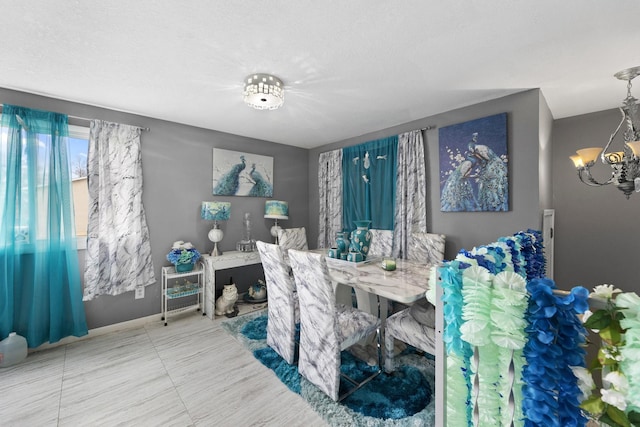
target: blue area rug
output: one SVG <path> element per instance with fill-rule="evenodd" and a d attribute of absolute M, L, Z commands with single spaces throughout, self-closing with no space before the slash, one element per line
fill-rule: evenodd
<path fill-rule="evenodd" d="M 266 330 L 267 316 L 262 311 L 223 322 L 222 327 L 248 348 L 261 363 L 273 371 L 280 380 L 292 391 L 301 395 L 331 426 L 434 426 L 434 404 L 432 392 L 435 388 L 434 375 L 434 363 L 432 359 L 418 354 L 410 347 L 395 359 L 399 368 L 391 376 L 383 373 L 341 402 L 336 403 L 298 373 L 297 366 L 287 364 L 276 352 L 266 345 Z M 347 352 L 342 352 L 342 372 L 357 380 L 364 378 L 376 369 Z M 340 387 L 349 386 L 348 382 L 343 380 Z"/>

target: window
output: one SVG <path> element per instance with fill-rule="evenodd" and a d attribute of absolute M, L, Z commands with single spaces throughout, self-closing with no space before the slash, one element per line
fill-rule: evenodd
<path fill-rule="evenodd" d="M 87 160 L 89 136 L 89 128 L 79 126 L 69 125 L 69 165 L 72 178 L 72 190 L 74 205 L 74 210 L 76 235 L 79 237 L 78 242 L 78 248 L 82 249 L 86 248 L 86 242 L 88 214 Z M 29 236 L 29 231 L 27 226 L 23 226 L 15 231 L 15 236 L 17 241 L 29 242 L 32 236 Z M 7 129 L 4 128 L 0 130 L 0 140 L 4 145 L 7 140 Z M 46 144 L 42 142 L 38 149 L 39 153 L 35 156 L 43 156 Z M 38 215 L 38 222 L 41 222 L 43 228 L 47 217 Z M 37 179 L 46 186 L 46 180 L 43 175 Z M 46 197 L 46 192 L 38 190 L 38 197 Z M 0 169 L 6 169 L 6 163 L 0 161 Z M 20 215 L 29 215 L 26 211 Z M 21 191 L 28 191 L 27 186 Z M 48 138 L 43 135 L 37 137 Z"/>
<path fill-rule="evenodd" d="M 71 125 L 69 125 L 69 158 L 71 171 L 75 214 L 75 223 L 76 235 L 79 237 L 78 242 L 78 248 L 85 248 L 86 244 L 85 240 L 87 233 L 88 211 L 87 163 L 89 136 L 89 128 Z"/>

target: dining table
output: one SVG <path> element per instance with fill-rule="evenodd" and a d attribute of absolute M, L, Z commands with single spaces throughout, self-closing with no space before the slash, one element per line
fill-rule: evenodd
<path fill-rule="evenodd" d="M 336 299 L 340 302 L 347 303 L 351 297 L 350 292 L 351 288 L 355 289 L 358 308 L 379 316 L 383 322 L 386 318 L 387 310 L 387 299 L 405 304 L 410 304 L 424 297 L 429 287 L 430 270 L 435 264 L 403 259 L 395 259 L 397 269 L 390 271 L 383 269 L 382 260 L 390 258 L 373 257 L 361 262 L 354 262 L 330 257 L 326 255 L 326 261 L 329 273 L 336 286 Z M 316 249 L 311 252 L 327 254 L 327 249 Z"/>

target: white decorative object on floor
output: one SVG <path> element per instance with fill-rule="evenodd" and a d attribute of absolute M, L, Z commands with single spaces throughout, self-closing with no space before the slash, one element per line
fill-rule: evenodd
<path fill-rule="evenodd" d="M 8 367 L 17 364 L 27 357 L 27 342 L 24 337 L 16 334 L 16 332 L 11 332 L 8 337 L 0 341 L 0 368 Z"/>
<path fill-rule="evenodd" d="M 238 294 L 237 290 L 236 285 L 232 283 L 233 284 L 224 285 L 223 288 L 222 294 L 216 301 L 215 315 L 220 316 L 226 314 L 230 314 L 234 312 L 234 306 L 238 298 Z"/>

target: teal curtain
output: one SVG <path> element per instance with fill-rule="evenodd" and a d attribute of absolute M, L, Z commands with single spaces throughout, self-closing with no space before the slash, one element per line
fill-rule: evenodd
<path fill-rule="evenodd" d="M 30 349 L 46 342 L 54 343 L 67 336 L 81 336 L 87 334 L 76 242 L 68 150 L 68 124 L 66 115 L 4 104 L 1 119 L 0 175 L 0 340 L 13 331 L 26 338 Z"/>
<path fill-rule="evenodd" d="M 361 220 L 371 220 L 370 228 L 392 230 L 394 229 L 394 217 L 396 182 L 398 136 L 381 139 L 354 146 L 344 148 L 342 161 L 343 173 L 343 227 L 348 231 L 355 229 L 354 221 Z"/>

